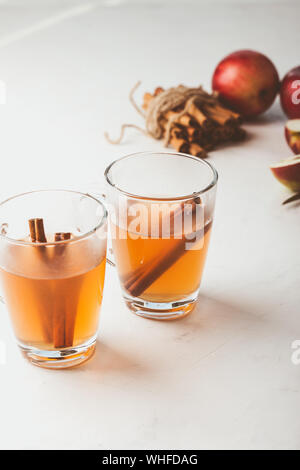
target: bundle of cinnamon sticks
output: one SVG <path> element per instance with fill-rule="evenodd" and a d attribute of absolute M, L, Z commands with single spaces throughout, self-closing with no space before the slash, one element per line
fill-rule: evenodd
<path fill-rule="evenodd" d="M 183 114 L 184 105 L 177 106 L 173 109 L 169 110 L 160 117 L 160 122 L 165 130 L 164 138 L 168 132 L 166 145 L 171 145 L 176 151 L 186 153 L 203 158 L 207 157 L 207 151 L 212 150 L 219 146 L 229 142 L 233 142 L 243 140 L 246 134 L 244 129 L 240 127 L 242 120 L 239 114 L 231 110 L 226 108 L 212 95 L 206 95 L 212 97 L 211 102 L 205 103 L 196 100 L 190 103 Z M 144 95 L 142 107 L 146 112 L 151 101 L 165 91 L 162 87 L 157 87 L 153 94 L 146 92 Z"/>

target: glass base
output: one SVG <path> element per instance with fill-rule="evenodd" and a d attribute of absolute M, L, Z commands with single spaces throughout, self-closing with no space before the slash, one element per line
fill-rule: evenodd
<path fill-rule="evenodd" d="M 194 308 L 197 297 L 187 299 L 182 301 L 170 302 L 152 302 L 136 298 L 131 297 L 125 294 L 124 296 L 126 304 L 131 311 L 137 315 L 145 318 L 157 320 L 171 320 L 180 319 L 188 315 Z"/>
<path fill-rule="evenodd" d="M 23 355 L 33 364 L 40 367 L 51 369 L 64 369 L 74 367 L 79 365 L 91 358 L 95 351 L 96 337 L 80 346 L 58 350 L 39 350 L 38 348 L 32 347 L 22 344 L 18 344 Z"/>

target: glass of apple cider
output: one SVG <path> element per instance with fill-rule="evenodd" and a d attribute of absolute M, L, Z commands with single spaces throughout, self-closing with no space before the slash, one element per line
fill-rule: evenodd
<path fill-rule="evenodd" d="M 105 171 L 107 189 L 105 191 L 109 203 L 110 223 L 114 256 L 124 297 L 128 306 L 134 313 L 147 318 L 165 320 L 179 318 L 188 314 L 193 308 L 197 299 L 209 243 L 213 219 L 217 180 L 217 172 L 211 165 L 202 159 L 185 154 L 175 153 L 159 153 L 147 152 L 127 156 L 113 162 Z"/>
<path fill-rule="evenodd" d="M 21 194 L 0 203 L 0 276 L 4 300 L 10 314 L 13 329 L 19 346 L 26 357 L 35 365 L 51 368 L 64 368 L 77 365 L 88 359 L 94 353 L 105 276 L 107 212 L 101 202 L 89 195 L 72 191 L 58 190 L 47 190 Z"/>

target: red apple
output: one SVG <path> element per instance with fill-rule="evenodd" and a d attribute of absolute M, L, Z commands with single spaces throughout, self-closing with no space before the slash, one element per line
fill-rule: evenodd
<path fill-rule="evenodd" d="M 291 119 L 300 118 L 300 66 L 294 68 L 289 72 L 285 76 L 282 81 L 280 89 L 280 95 L 281 105 L 286 115 Z"/>
<path fill-rule="evenodd" d="M 286 123 L 285 130 L 285 136 L 288 144 L 292 150 L 295 154 L 300 154 L 300 119 L 292 119 L 294 120 L 290 120 Z"/>
<path fill-rule="evenodd" d="M 245 117 L 254 117 L 266 111 L 272 104 L 279 90 L 279 77 L 276 69 L 272 62 L 264 55 L 258 52 L 247 50 L 242 50 L 233 53 L 224 58 L 218 65 L 215 70 L 212 81 L 212 86 L 213 90 L 218 92 L 221 100 L 228 106 L 240 113 Z"/>
<path fill-rule="evenodd" d="M 297 155 L 284 160 L 275 164 L 270 167 L 274 175 L 280 182 L 291 190 L 295 192 L 300 191 L 300 155 Z"/>

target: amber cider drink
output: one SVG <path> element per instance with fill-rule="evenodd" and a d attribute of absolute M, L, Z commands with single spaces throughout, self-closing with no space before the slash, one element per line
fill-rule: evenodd
<path fill-rule="evenodd" d="M 105 254 L 93 263 L 86 261 L 84 254 L 77 250 L 76 257 L 76 264 L 70 269 L 65 269 L 64 264 L 69 264 L 68 258 L 73 257 L 74 247 L 70 246 L 64 248 L 64 253 L 60 253 L 60 258 L 54 260 L 58 247 L 13 247 L 10 254 L 12 258 L 16 257 L 15 267 L 23 268 L 10 271 L 0 268 L 1 279 L 7 306 L 10 312 L 14 332 L 20 344 L 33 346 L 43 350 L 74 347 L 84 343 L 92 338 L 97 333 L 99 310 L 101 305 L 105 273 Z"/>
<path fill-rule="evenodd" d="M 137 297 L 146 301 L 160 303 L 175 302 L 191 296 L 198 290 L 201 280 L 210 238 L 210 226 L 205 230 L 199 230 L 200 236 L 195 240 L 191 250 L 185 243 L 193 239 L 193 235 L 185 232 L 181 226 L 181 232 L 174 231 L 174 227 L 170 227 L 170 234 L 164 235 L 161 230 L 162 220 L 167 215 L 160 215 L 158 221 L 151 223 L 151 216 L 147 232 L 143 233 L 137 233 L 130 230 L 130 224 L 123 228 L 119 225 L 114 225 L 113 229 L 115 234 L 113 241 L 113 247 L 123 290 L 129 295 Z M 153 223 L 159 223 L 160 229 L 153 228 Z M 169 215 L 175 212 L 170 209 Z"/>

